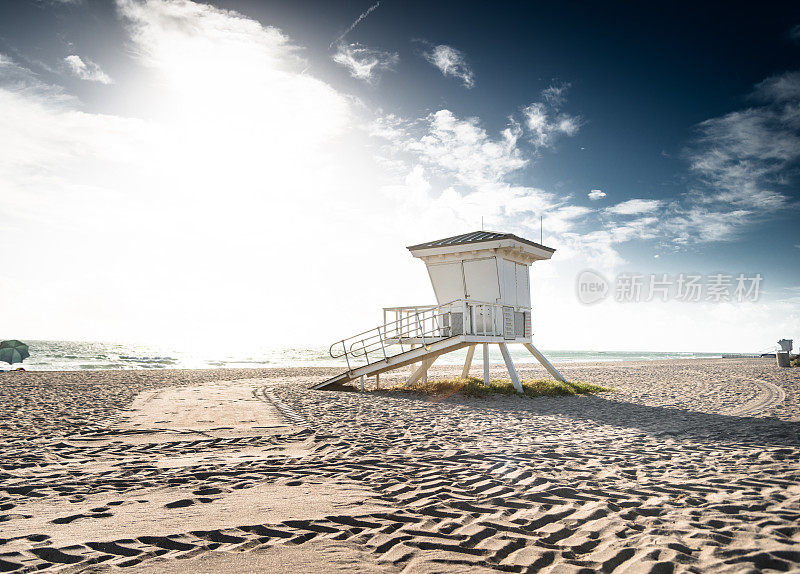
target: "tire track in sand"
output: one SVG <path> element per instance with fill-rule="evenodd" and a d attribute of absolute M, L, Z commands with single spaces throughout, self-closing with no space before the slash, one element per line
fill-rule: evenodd
<path fill-rule="evenodd" d="M 277 398 L 269 387 L 265 386 L 256 388 L 252 392 L 254 398 L 272 405 L 277 408 L 283 417 L 292 424 L 303 427 L 307 427 L 308 425 L 305 419 L 293 409 Z"/>
<path fill-rule="evenodd" d="M 761 413 L 779 405 L 785 400 L 786 396 L 784 390 L 778 386 L 772 383 L 754 378 L 753 382 L 758 387 L 759 393 L 756 397 L 735 408 L 728 410 L 727 414 L 735 416 L 755 416 Z"/>

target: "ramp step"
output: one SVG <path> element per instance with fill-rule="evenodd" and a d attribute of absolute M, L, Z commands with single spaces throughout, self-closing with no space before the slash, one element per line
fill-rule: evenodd
<path fill-rule="evenodd" d="M 395 355 L 383 360 L 364 365 L 342 373 L 328 380 L 312 385 L 310 389 L 319 390 L 337 384 L 343 384 L 364 376 L 371 376 L 444 354 L 461 348 L 470 344 L 463 341 L 459 335 L 445 339 L 442 339 L 424 348 L 421 347 Z"/>
<path fill-rule="evenodd" d="M 325 381 L 321 383 L 315 385 L 310 388 L 315 389 L 321 389 L 330 386 L 338 384 L 343 384 L 351 381 L 352 380 L 349 375 L 349 372 L 345 372 L 340 374 Z"/>

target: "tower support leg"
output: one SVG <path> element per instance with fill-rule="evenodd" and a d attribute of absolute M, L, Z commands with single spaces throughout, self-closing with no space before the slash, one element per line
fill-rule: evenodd
<path fill-rule="evenodd" d="M 533 345 L 528 343 L 522 344 L 527 348 L 546 369 L 555 379 L 563 382 L 567 382 L 564 376 L 545 358 L 543 354 L 536 349 Z"/>
<path fill-rule="evenodd" d="M 421 378 L 425 377 L 425 381 L 427 381 L 427 371 L 428 369 L 438 357 L 435 357 L 430 359 L 423 359 L 421 366 L 412 374 L 406 382 L 406 385 L 411 385 L 418 381 Z"/>
<path fill-rule="evenodd" d="M 468 349 L 464 366 L 462 372 L 462 378 L 464 379 L 468 378 L 470 369 L 474 354 L 476 345 L 470 345 Z"/>
<path fill-rule="evenodd" d="M 488 385 L 490 380 L 489 371 L 490 366 L 489 359 L 489 348 L 488 343 L 483 343 L 483 360 L 484 380 L 484 384 Z"/>
<path fill-rule="evenodd" d="M 499 345 L 505 364 L 510 376 L 513 385 L 517 393 L 522 394 L 524 393 L 522 386 L 515 367 L 509 353 L 508 348 L 506 343 L 500 343 Z"/>

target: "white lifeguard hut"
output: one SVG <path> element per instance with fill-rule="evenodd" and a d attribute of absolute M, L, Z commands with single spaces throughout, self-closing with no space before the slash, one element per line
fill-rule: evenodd
<path fill-rule="evenodd" d="M 395 307 L 384 308 L 384 325 L 332 344 L 329 351 L 333 358 L 345 358 L 348 370 L 311 388 L 319 389 L 360 379 L 362 390 L 366 378 L 412 364 L 421 364 L 408 379 L 409 384 L 426 377 L 428 369 L 439 356 L 467 347 L 467 357 L 461 376 L 468 376 L 476 346 L 481 343 L 483 350 L 484 382 L 489 380 L 489 344 L 498 344 L 516 392 L 522 393 L 523 389 L 508 350 L 508 344 L 516 343 L 524 345 L 556 380 L 565 381 L 564 376 L 532 345 L 532 322 L 529 269 L 533 262 L 550 259 L 555 250 L 512 234 L 478 231 L 407 247 L 411 254 L 425 262 L 438 305 Z"/>

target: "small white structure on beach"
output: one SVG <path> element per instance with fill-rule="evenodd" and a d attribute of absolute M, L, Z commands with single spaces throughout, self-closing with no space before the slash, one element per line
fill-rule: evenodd
<path fill-rule="evenodd" d="M 480 231 L 428 242 L 408 247 L 411 254 L 425 262 L 438 305 L 394 307 L 384 308 L 384 324 L 333 344 L 330 349 L 331 357 L 347 359 L 348 371 L 313 386 L 318 389 L 359 379 L 363 390 L 364 377 L 373 376 L 411 364 L 421 363 L 408 380 L 409 384 L 426 377 L 428 369 L 439 356 L 463 348 L 468 348 L 462 376 L 468 375 L 476 346 L 482 345 L 485 383 L 489 378 L 489 344 L 498 344 L 515 389 L 521 393 L 522 387 L 507 347 L 510 343 L 523 344 L 556 379 L 564 381 L 563 377 L 532 344 L 532 324 L 529 269 L 533 262 L 550 259 L 555 250 L 512 234 Z"/>
<path fill-rule="evenodd" d="M 555 250 L 510 235 L 479 232 L 407 247 L 413 256 L 425 261 L 438 304 L 443 305 L 455 300 L 464 300 L 487 303 L 502 307 L 504 314 L 497 314 L 494 319 L 503 321 L 504 337 L 531 336 L 531 307 L 529 267 L 534 261 L 550 259 Z M 476 328 L 484 332 L 483 320 L 489 318 L 482 314 L 476 318 Z M 480 241 L 473 240 L 472 236 L 487 237 Z M 500 325 L 491 325 L 487 327 L 501 329 Z"/>

